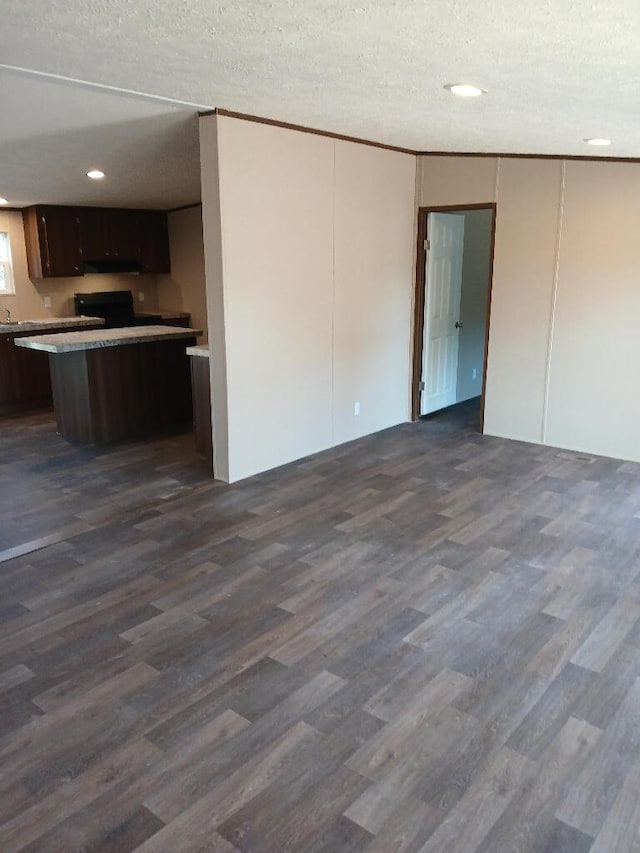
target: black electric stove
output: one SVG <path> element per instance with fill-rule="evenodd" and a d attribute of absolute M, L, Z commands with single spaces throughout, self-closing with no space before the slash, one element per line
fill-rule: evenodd
<path fill-rule="evenodd" d="M 163 323 L 161 316 L 150 313 L 135 315 L 133 293 L 129 290 L 114 291 L 86 293 L 76 293 L 74 299 L 75 313 L 79 316 L 99 317 L 105 320 L 105 328 L 117 328 L 133 326 L 154 325 Z"/>

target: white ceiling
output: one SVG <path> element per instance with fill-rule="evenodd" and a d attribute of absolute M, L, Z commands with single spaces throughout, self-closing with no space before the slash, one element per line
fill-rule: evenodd
<path fill-rule="evenodd" d="M 130 207 L 171 208 L 198 201 L 200 197 L 198 122 L 195 111 L 113 93 L 0 70 L 0 194 L 16 207 L 31 203 L 88 204 Z M 87 180 L 86 171 L 96 167 L 104 171 L 108 177 L 99 182 Z"/>
<path fill-rule="evenodd" d="M 191 0 L 0 0 L 0 55 L 2 64 L 170 100 L 164 102 L 16 72 L 0 72 L 0 193 L 16 203 L 36 201 L 135 204 L 168 207 L 198 200 L 197 107 L 220 107 L 419 150 L 505 152 L 640 157 L 640 4 L 635 0 L 539 0 L 528 5 L 510 0 L 268 0 L 237 0 L 232 4 Z M 452 82 L 472 82 L 487 90 L 487 96 L 471 100 L 456 99 L 442 87 Z M 98 188 L 78 179 L 92 164 L 103 167 L 109 178 Z M 600 153 L 584 144 L 585 137 L 610 136 L 614 144 Z"/>

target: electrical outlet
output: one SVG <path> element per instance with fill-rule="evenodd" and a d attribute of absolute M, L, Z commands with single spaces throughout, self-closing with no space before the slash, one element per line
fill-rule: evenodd
<path fill-rule="evenodd" d="M 472 370 L 472 379 L 477 379 L 477 370 L 478 369 L 474 368 Z"/>
<path fill-rule="evenodd" d="M 139 303 L 140 302 L 144 302 L 145 296 L 144 292 L 142 291 L 141 290 L 138 294 Z"/>
<path fill-rule="evenodd" d="M 51 308 L 52 304 L 51 298 L 48 296 L 44 296 L 43 300 L 43 304 L 45 308 Z"/>
<path fill-rule="evenodd" d="M 354 404 L 354 414 L 355 416 L 359 416 L 360 412 L 360 403 L 361 402 L 357 401 Z"/>

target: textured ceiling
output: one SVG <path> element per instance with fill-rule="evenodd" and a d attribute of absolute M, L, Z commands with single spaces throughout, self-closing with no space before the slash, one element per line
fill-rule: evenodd
<path fill-rule="evenodd" d="M 221 107 L 420 150 L 487 151 L 598 155 L 582 141 L 590 136 L 608 136 L 615 142 L 603 155 L 640 157 L 640 4 L 635 0 L 540 0 L 529 5 L 508 0 L 377 0 L 277 0 L 228 4 L 191 0 L 0 0 L 0 51 L 1 63 L 205 107 Z M 159 134 L 174 138 L 164 163 L 172 164 L 182 113 L 142 100 L 129 100 L 122 107 L 132 125 L 148 122 L 150 148 L 152 124 L 157 121 Z M 14 109 L 40 109 L 48 98 L 38 90 L 48 85 L 34 78 L 33 93 L 9 98 L 9 123 L 3 108 L 0 130 L 0 193 L 4 193 L 7 124 L 15 123 Z M 115 98 L 57 82 L 64 116 L 71 123 L 84 102 L 88 119 L 101 111 L 92 106 L 93 99 Z M 487 90 L 485 98 L 458 100 L 442 88 L 446 83 L 471 81 Z M 13 163 L 17 177 L 20 162 L 39 146 L 27 133 L 29 144 Z M 29 88 L 17 74 L 0 78 L 1 86 Z M 54 142 L 70 143 L 73 132 L 70 127 L 56 132 Z M 166 198 L 175 198 L 175 188 L 166 187 Z M 113 139 L 114 128 L 106 127 L 106 138 Z M 137 146 L 144 131 L 130 139 Z M 123 148 L 128 131 L 122 126 Z"/>

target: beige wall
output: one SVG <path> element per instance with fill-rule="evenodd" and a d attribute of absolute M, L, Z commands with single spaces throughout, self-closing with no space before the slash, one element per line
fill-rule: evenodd
<path fill-rule="evenodd" d="M 500 164 L 497 208 L 493 284 L 485 414 L 485 431 L 491 434 L 537 442 L 544 441 L 545 387 L 550 330 L 551 304 L 556 258 L 562 165 L 559 161 L 504 159 Z"/>
<path fill-rule="evenodd" d="M 201 205 L 169 213 L 168 221 L 171 261 L 171 274 L 157 276 L 157 310 L 166 310 L 187 311 L 191 316 L 192 327 L 203 329 L 204 334 L 199 343 L 207 343 L 207 327 L 203 240 L 202 233 L 202 216 Z"/>
<path fill-rule="evenodd" d="M 586 163 L 568 161 L 566 167 L 555 311 L 550 366 L 546 443 L 640 462 L 640 396 L 637 391 L 640 368 L 640 164 Z"/>
<path fill-rule="evenodd" d="M 332 239 L 334 145 L 331 140 L 238 120 L 218 118 L 222 227 L 223 281 L 228 381 L 229 478 L 233 481 L 328 447 L 331 443 Z"/>
<path fill-rule="evenodd" d="M 583 162 L 536 159 L 421 157 L 419 196 L 421 205 L 461 204 L 497 200 L 497 218 L 485 417 L 486 433 L 639 461 L 640 400 L 633 391 L 640 361 L 636 323 L 640 312 L 640 248 L 637 238 L 640 227 L 640 164 Z"/>
<path fill-rule="evenodd" d="M 214 308 L 224 328 L 224 348 L 214 338 L 212 358 L 214 441 L 218 443 L 218 430 L 228 431 L 228 458 L 215 451 L 215 476 L 234 481 L 408 418 L 410 310 L 412 276 L 415 157 L 226 117 L 201 118 L 201 151 L 207 293 L 211 321 Z M 361 414 L 355 417 L 354 402 L 360 402 Z"/>
<path fill-rule="evenodd" d="M 15 283 L 15 295 L 0 295 L 0 318 L 4 318 L 4 309 L 10 309 L 13 319 L 20 320 L 67 316 L 75 316 L 73 298 L 74 292 L 88 292 L 129 289 L 133 292 L 137 311 L 151 311 L 157 308 L 156 287 L 156 276 L 151 276 L 99 274 L 76 277 L 31 280 L 28 275 L 22 215 L 19 211 L 0 211 L 0 230 L 9 232 Z M 51 298 L 51 308 L 44 307 L 44 297 Z M 143 303 L 138 300 L 141 291 L 145 298 Z"/>
<path fill-rule="evenodd" d="M 441 156 L 443 157 L 418 157 L 418 205 L 425 206 L 465 205 L 494 202 L 495 198 L 498 163 L 497 158 Z"/>
<path fill-rule="evenodd" d="M 335 160 L 333 350 L 333 444 L 338 444 L 407 420 L 410 407 L 410 387 L 409 366 L 414 243 L 413 236 L 415 159 L 406 155 L 338 140 L 335 144 Z M 360 415 L 355 415 L 355 402 L 360 403 Z"/>

